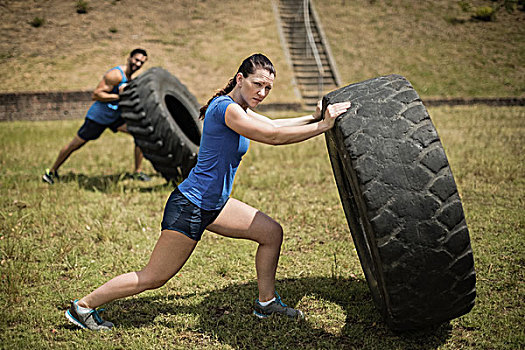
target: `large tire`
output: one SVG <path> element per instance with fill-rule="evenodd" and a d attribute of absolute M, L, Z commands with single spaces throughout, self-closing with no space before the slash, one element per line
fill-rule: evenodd
<path fill-rule="evenodd" d="M 121 100 L 119 104 L 129 132 L 133 135 L 135 142 L 141 149 L 145 158 L 151 162 L 154 168 L 168 180 L 179 181 L 185 178 L 196 163 L 199 144 L 202 131 L 202 124 L 199 120 L 199 105 L 196 99 L 178 79 L 162 68 L 154 67 L 130 82 L 121 95 Z"/>
<path fill-rule="evenodd" d="M 398 75 L 390 75 L 347 86 L 326 95 L 322 104 L 351 101 L 352 107 L 337 120 L 334 128 L 326 134 L 327 145 L 337 185 L 350 230 L 374 301 L 390 328 L 399 331 L 423 328 L 450 320 L 469 312 L 473 308 L 476 293 L 474 264 L 469 235 L 459 195 L 444 151 L 434 126 L 419 96 L 406 79 Z"/>

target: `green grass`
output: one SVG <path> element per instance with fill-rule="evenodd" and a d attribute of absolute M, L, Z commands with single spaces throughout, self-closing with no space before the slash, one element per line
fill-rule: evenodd
<path fill-rule="evenodd" d="M 257 291 L 254 267 L 255 243 L 228 239 L 207 233 L 184 268 L 162 288 L 108 304 L 103 316 L 119 325 L 113 332 L 102 334 L 74 330 L 62 316 L 70 299 L 78 298 L 117 274 L 141 268 L 146 262 L 159 234 L 163 206 L 171 190 L 162 178 L 155 176 L 152 183 L 135 182 L 126 177 L 132 166 L 132 141 L 129 136 L 107 133 L 72 156 L 62 169 L 63 181 L 53 187 L 41 182 L 42 171 L 54 160 L 59 148 L 71 138 L 82 121 L 24 122 L 1 123 L 0 135 L 0 343 L 2 349 L 43 348 L 108 349 L 239 349 L 250 348 L 297 349 L 513 349 L 525 347 L 524 320 L 524 205 L 525 191 L 524 162 L 525 108 L 443 107 L 429 110 L 443 142 L 463 200 L 476 263 L 478 296 L 476 306 L 469 314 L 431 330 L 402 334 L 392 333 L 383 323 L 374 306 L 351 239 L 339 199 L 322 136 L 297 145 L 274 147 L 253 143 L 239 171 L 234 190 L 234 196 L 262 210 L 281 222 L 286 232 L 278 272 L 278 290 L 288 304 L 303 308 L 308 316 L 306 322 L 298 323 L 278 319 L 261 322 L 249 314 Z M 151 165 L 146 163 L 146 172 L 153 173 Z"/>

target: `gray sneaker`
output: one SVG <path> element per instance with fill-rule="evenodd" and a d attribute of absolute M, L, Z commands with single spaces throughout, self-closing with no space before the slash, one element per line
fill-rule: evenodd
<path fill-rule="evenodd" d="M 70 308 L 66 311 L 65 315 L 68 320 L 79 327 L 85 329 L 100 331 L 103 330 L 109 330 L 113 327 L 113 323 L 103 320 L 99 315 L 97 309 L 91 309 L 91 311 L 86 313 L 80 313 L 78 310 L 77 300 L 71 302 Z"/>
<path fill-rule="evenodd" d="M 253 314 L 259 318 L 263 319 L 268 317 L 274 314 L 279 315 L 283 315 L 292 318 L 300 319 L 304 319 L 304 314 L 302 311 L 289 307 L 283 303 L 279 295 L 276 293 L 276 299 L 272 302 L 266 306 L 261 305 L 258 299 L 255 301 L 255 305 L 254 309 Z"/>

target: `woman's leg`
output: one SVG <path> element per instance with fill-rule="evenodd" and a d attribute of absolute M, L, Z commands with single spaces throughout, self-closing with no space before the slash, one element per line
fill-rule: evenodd
<path fill-rule="evenodd" d="M 259 245 L 256 254 L 256 266 L 259 294 L 259 300 L 262 302 L 272 299 L 275 295 L 275 278 L 283 235 L 283 231 L 281 225 L 267 215 L 248 205 L 240 201 L 230 198 L 227 203 L 213 223 L 206 228 L 211 231 L 227 237 L 247 239 L 257 242 Z"/>
<path fill-rule="evenodd" d="M 86 296 L 79 300 L 78 305 L 90 308 L 95 308 L 113 300 L 137 294 L 146 290 L 158 288 L 163 285 L 180 270 L 187 260 L 196 246 L 197 242 L 189 238 L 180 232 L 168 230 L 163 230 L 159 239 L 156 244 L 149 261 L 145 268 L 140 271 L 123 274 L 116 277 L 107 282 Z"/>

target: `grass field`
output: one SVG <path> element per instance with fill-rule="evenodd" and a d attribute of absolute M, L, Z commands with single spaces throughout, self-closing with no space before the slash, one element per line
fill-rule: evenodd
<path fill-rule="evenodd" d="M 185 267 L 163 288 L 107 304 L 103 317 L 118 324 L 113 332 L 102 334 L 79 331 L 70 326 L 63 315 L 70 300 L 82 296 L 115 275 L 143 267 L 158 237 L 164 204 L 172 189 L 159 175 L 150 183 L 134 182 L 128 175 L 132 168 L 132 139 L 125 135 L 107 133 L 74 155 L 62 169 L 62 183 L 50 187 L 39 180 L 44 169 L 50 166 L 60 148 L 76 131 L 83 120 L 1 123 L 0 132 L 0 349 L 257 349 L 525 349 L 525 273 L 525 199 L 525 108 L 442 107 L 429 109 L 448 156 L 461 195 L 470 232 L 477 273 L 477 304 L 469 314 L 433 329 L 397 335 L 386 328 L 372 302 L 343 213 L 322 137 L 296 145 L 273 147 L 252 143 L 237 177 L 233 195 L 276 218 L 286 230 L 276 285 L 285 302 L 303 309 L 308 317 L 301 324 L 278 319 L 259 322 L 249 314 L 256 291 L 254 261 L 255 243 L 226 239 L 207 232 Z M 243 58 L 256 51 L 269 55 L 277 69 L 276 86 L 266 102 L 297 102 L 291 83 L 292 73 L 281 48 L 271 7 L 267 1 L 201 0 L 152 1 L 124 0 L 89 0 L 87 14 L 76 14 L 74 1 L 50 0 L 43 1 L 7 0 L 0 3 L 0 75 L 5 79 L 0 92 L 35 91 L 92 90 L 108 67 L 121 64 L 132 47 L 143 46 L 151 55 L 146 68 L 162 66 L 179 78 L 202 103 L 215 89 L 223 86 Z M 344 84 L 395 72 L 408 78 L 422 97 L 480 97 L 525 95 L 525 11 L 500 12 L 495 22 L 471 21 L 454 0 L 419 1 L 415 0 L 314 1 Z M 38 29 L 29 24 L 37 17 L 44 20 Z M 494 3 L 487 0 L 471 0 L 476 6 Z M 145 172 L 155 174 L 149 162 Z"/>
<path fill-rule="evenodd" d="M 307 321 L 298 323 L 277 319 L 258 321 L 250 313 L 256 290 L 254 263 L 255 243 L 227 239 L 207 233 L 186 265 L 177 276 L 160 289 L 108 304 L 102 316 L 118 325 L 114 331 L 102 334 L 76 330 L 68 324 L 63 314 L 70 300 L 82 296 L 115 275 L 140 268 L 146 263 L 157 237 L 164 204 L 172 188 L 158 175 L 149 183 L 134 182 L 125 175 L 132 169 L 132 139 L 125 135 L 107 133 L 75 154 L 62 168 L 62 182 L 52 187 L 41 182 L 42 171 L 53 161 L 59 148 L 74 134 L 82 121 L 24 122 L 1 123 L 0 134 L 0 341 L 1 349 L 94 349 L 286 349 L 516 349 L 525 347 L 524 233 L 525 163 L 525 108 L 442 107 L 429 110 L 444 145 L 461 194 L 471 237 L 477 272 L 477 304 L 470 313 L 451 322 L 426 331 L 398 334 L 387 330 L 373 304 L 345 221 L 322 136 L 297 145 L 274 147 L 253 143 L 240 168 L 234 190 L 234 196 L 260 209 L 280 221 L 286 231 L 276 285 L 285 302 L 304 309 Z M 145 171 L 154 173 L 148 163 Z"/>

